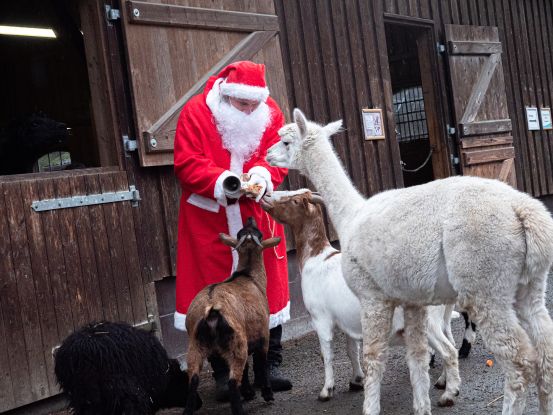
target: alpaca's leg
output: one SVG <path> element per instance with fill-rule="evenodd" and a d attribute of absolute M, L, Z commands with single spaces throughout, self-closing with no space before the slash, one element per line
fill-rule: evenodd
<path fill-rule="evenodd" d="M 187 362 L 189 383 L 187 399 L 184 415 L 192 415 L 197 407 L 197 391 L 199 383 L 199 375 L 203 364 L 204 358 L 194 344 L 191 344 L 187 354 Z"/>
<path fill-rule="evenodd" d="M 553 414 L 553 322 L 544 304 L 544 293 L 545 287 L 543 283 L 538 284 L 534 282 L 526 286 L 520 287 L 517 293 L 516 311 L 522 325 L 528 334 L 537 352 L 537 377 L 536 381 L 538 389 L 538 393 L 540 404 L 539 415 L 549 415 Z"/>
<path fill-rule="evenodd" d="M 523 415 L 526 402 L 526 397 L 529 383 L 533 381 L 536 362 L 536 353 L 525 330 L 521 326 L 514 310 L 507 300 L 494 304 L 491 298 L 479 298 L 473 294 L 471 299 L 466 301 L 460 298 L 460 304 L 468 304 L 467 310 L 472 319 L 477 324 L 487 348 L 493 353 L 495 358 L 502 366 L 505 376 L 505 380 L 503 404 L 503 415 Z"/>
<path fill-rule="evenodd" d="M 353 391 L 362 390 L 363 388 L 363 383 L 364 375 L 360 363 L 359 357 L 360 345 L 359 341 L 347 335 L 347 353 L 351 363 L 353 372 L 351 380 L 350 379 L 349 389 Z"/>
<path fill-rule="evenodd" d="M 322 319 L 313 318 L 312 321 L 318 336 L 324 365 L 325 375 L 325 380 L 323 388 L 319 394 L 318 399 L 322 401 L 326 401 L 332 398 L 334 390 L 333 356 L 333 329 L 329 319 L 321 318 Z"/>
<path fill-rule="evenodd" d="M 387 302 L 369 298 L 361 300 L 361 318 L 363 338 L 363 362 L 365 371 L 364 394 L 363 415 L 375 415 L 380 413 L 380 391 L 382 378 L 384 373 L 393 314 L 394 306 Z"/>
<path fill-rule="evenodd" d="M 410 373 L 410 378 L 413 391 L 413 406 L 415 415 L 431 415 L 431 405 L 429 395 L 430 380 L 428 371 L 429 365 L 428 342 L 426 334 L 427 318 L 427 308 L 420 306 L 404 306 L 405 331 L 404 333 L 407 352 L 407 361 Z"/>
<path fill-rule="evenodd" d="M 438 401 L 438 406 L 450 406 L 454 404 L 454 397 L 459 394 L 460 380 L 458 364 L 458 356 L 456 348 L 449 340 L 440 326 L 433 321 L 429 321 L 428 334 L 428 339 L 430 346 L 442 356 L 444 368 L 440 377 L 435 385 L 439 389 L 446 389 Z"/>

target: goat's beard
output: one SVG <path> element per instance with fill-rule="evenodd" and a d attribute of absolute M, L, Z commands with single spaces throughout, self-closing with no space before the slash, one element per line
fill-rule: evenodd
<path fill-rule="evenodd" d="M 235 108 L 220 97 L 218 81 L 210 92 L 211 97 L 208 96 L 207 104 L 212 112 L 219 132 L 221 135 L 223 147 L 236 157 L 238 157 L 242 163 L 248 161 L 258 148 L 262 137 L 271 120 L 271 115 L 269 106 L 265 102 L 260 103 L 256 110 L 248 114 L 242 112 Z"/>

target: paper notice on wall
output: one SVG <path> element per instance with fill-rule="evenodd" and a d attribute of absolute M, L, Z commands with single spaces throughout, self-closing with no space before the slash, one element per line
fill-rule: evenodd
<path fill-rule="evenodd" d="M 532 131 L 533 130 L 540 130 L 540 124 L 539 120 L 538 109 L 535 107 L 526 107 L 526 114 L 527 120 L 528 130 Z"/>

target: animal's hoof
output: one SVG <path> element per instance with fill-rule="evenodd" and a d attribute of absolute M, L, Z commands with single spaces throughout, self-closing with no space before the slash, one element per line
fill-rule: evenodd
<path fill-rule="evenodd" d="M 454 406 L 454 402 L 453 399 L 449 398 L 441 398 L 440 400 L 439 398 L 438 405 L 440 407 L 449 407 Z"/>
<path fill-rule="evenodd" d="M 324 402 L 328 401 L 333 397 L 334 387 L 330 387 L 332 388 L 323 388 L 323 389 L 319 395 L 318 398 L 319 401 L 323 401 Z"/>
<path fill-rule="evenodd" d="M 252 388 L 250 389 L 246 389 L 241 391 L 242 397 L 243 397 L 245 401 L 250 401 L 254 399 L 256 395 L 255 392 L 256 391 Z"/>
<path fill-rule="evenodd" d="M 363 389 L 363 384 L 356 383 L 350 382 L 349 385 L 349 390 L 352 391 L 362 391 Z"/>
<path fill-rule="evenodd" d="M 262 388 L 262 389 L 261 393 L 263 398 L 265 401 L 266 402 L 274 401 L 274 396 L 273 392 L 271 388 Z"/>
<path fill-rule="evenodd" d="M 444 382 L 439 381 L 435 383 L 434 386 L 436 389 L 443 390 L 446 388 L 446 383 Z"/>
<path fill-rule="evenodd" d="M 459 358 L 467 358 L 470 353 L 472 345 L 465 339 L 463 339 L 462 345 L 458 353 Z"/>

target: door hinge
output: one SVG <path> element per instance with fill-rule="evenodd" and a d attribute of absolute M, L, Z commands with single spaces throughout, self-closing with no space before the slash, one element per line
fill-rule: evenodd
<path fill-rule="evenodd" d="M 105 5 L 105 9 L 106 19 L 110 22 L 115 21 L 120 19 L 120 10 L 115 8 L 113 8 L 109 5 Z"/>
<path fill-rule="evenodd" d="M 130 185 L 128 191 L 109 192 L 97 194 L 76 196 L 63 198 L 48 199 L 33 201 L 31 206 L 33 210 L 37 212 L 68 208 L 118 202 L 131 201 L 132 207 L 137 207 L 140 199 L 140 195 L 138 189 L 136 189 L 134 185 Z"/>
<path fill-rule="evenodd" d="M 446 49 L 445 45 L 438 42 L 436 45 L 437 52 L 438 54 L 442 54 L 445 53 Z"/>
<path fill-rule="evenodd" d="M 124 146 L 124 150 L 127 152 L 132 152 L 137 150 L 137 143 L 135 139 L 131 139 L 128 135 L 123 135 L 122 137 Z"/>
<path fill-rule="evenodd" d="M 447 134 L 451 136 L 455 135 L 456 131 L 456 128 L 448 124 L 446 126 Z"/>

